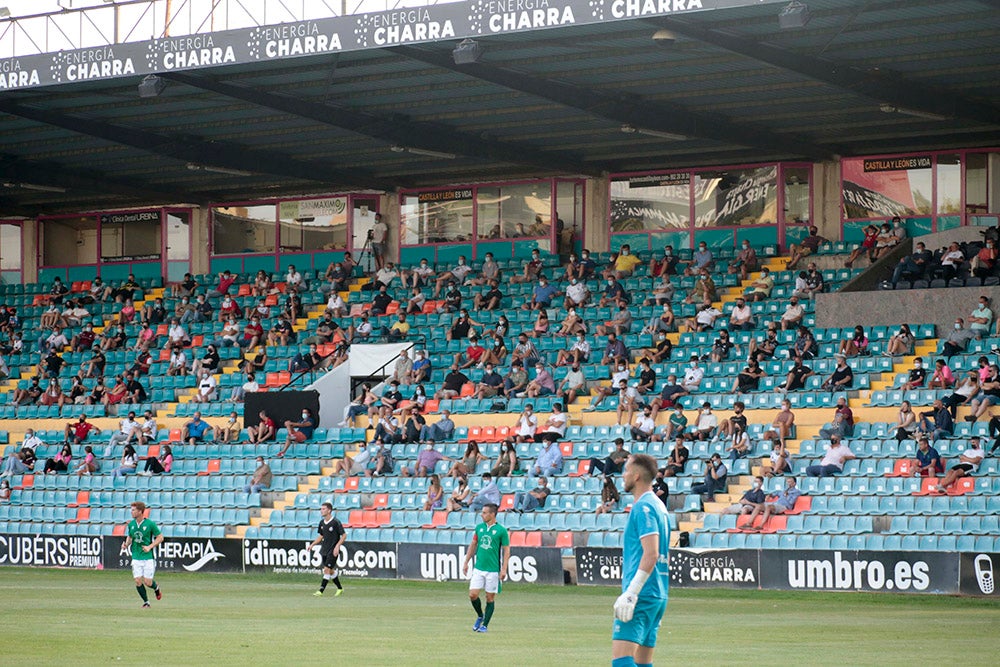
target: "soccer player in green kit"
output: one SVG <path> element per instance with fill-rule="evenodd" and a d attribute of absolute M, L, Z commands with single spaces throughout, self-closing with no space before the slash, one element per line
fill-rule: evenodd
<path fill-rule="evenodd" d="M 145 587 L 153 588 L 157 601 L 162 598 L 162 593 L 154 579 L 156 563 L 153 551 L 164 539 L 158 526 L 153 522 L 144 516 L 147 508 L 143 502 L 132 502 L 131 507 L 132 522 L 128 523 L 126 540 L 123 547 L 131 550 L 133 575 L 137 591 L 143 602 L 142 608 L 150 607 Z"/>
<path fill-rule="evenodd" d="M 510 542 L 507 530 L 496 522 L 498 506 L 491 503 L 484 506 L 481 512 L 483 522 L 476 526 L 475 533 L 468 549 L 463 566 L 463 575 L 468 575 L 469 566 L 475 554 L 475 559 L 470 582 L 470 599 L 477 616 L 473 628 L 474 632 L 485 633 L 494 612 L 494 599 L 500 588 L 500 582 L 507 578 L 507 569 L 510 556 Z M 481 590 L 486 590 L 486 603 L 484 612 L 479 596 Z"/>

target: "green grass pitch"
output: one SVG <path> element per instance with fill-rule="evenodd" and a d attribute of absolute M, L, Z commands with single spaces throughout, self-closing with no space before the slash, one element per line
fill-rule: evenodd
<path fill-rule="evenodd" d="M 345 580 L 346 594 L 334 599 L 332 585 L 324 598 L 314 598 L 318 577 L 266 575 L 161 574 L 158 578 L 165 598 L 144 611 L 127 571 L 81 571 L 2 568 L 0 572 L 0 591 L 5 619 L 0 637 L 0 662 L 7 665 L 387 665 L 406 667 L 413 665 L 610 665 L 611 608 L 617 591 L 607 588 L 507 585 L 499 598 L 489 634 L 473 634 L 474 615 L 461 583 Z M 660 665 L 916 665 L 931 664 L 996 665 L 996 632 L 1000 625 L 1000 604 L 994 601 L 929 596 L 673 590 L 661 631 L 656 663 Z"/>

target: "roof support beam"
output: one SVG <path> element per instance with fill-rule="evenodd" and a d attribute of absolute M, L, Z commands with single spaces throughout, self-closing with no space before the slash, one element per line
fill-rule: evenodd
<path fill-rule="evenodd" d="M 388 50 L 412 59 L 460 73 L 571 108 L 580 110 L 593 116 L 643 129 L 723 142 L 783 153 L 789 156 L 799 156 L 817 159 L 827 158 L 836 152 L 833 148 L 816 144 L 809 139 L 774 132 L 766 128 L 733 123 L 718 115 L 695 112 L 679 104 L 647 100 L 635 95 L 602 91 L 534 76 L 527 73 L 481 63 L 455 65 L 449 52 L 434 51 L 423 47 L 399 46 Z"/>
<path fill-rule="evenodd" d="M 360 169 L 342 170 L 334 168 L 323 162 L 297 160 L 271 151 L 249 149 L 234 143 L 209 141 L 188 135 L 173 136 L 70 115 L 23 104 L 12 100 L 0 100 L 0 111 L 20 117 L 162 156 L 196 164 L 324 183 L 331 187 L 355 186 L 387 190 L 395 188 L 398 184 L 383 181 Z"/>
<path fill-rule="evenodd" d="M 753 59 L 868 98 L 876 102 L 948 118 L 954 118 L 992 125 L 1000 124 L 1000 108 L 963 97 L 950 92 L 936 90 L 903 80 L 900 74 L 879 75 L 829 59 L 791 51 L 745 38 L 728 32 L 705 27 L 692 20 L 669 18 L 647 19 L 648 23 Z"/>
<path fill-rule="evenodd" d="M 586 163 L 578 156 L 566 153 L 540 152 L 534 147 L 513 142 L 492 140 L 434 123 L 413 121 L 403 116 L 381 116 L 360 110 L 336 106 L 220 81 L 203 76 L 174 72 L 160 75 L 166 78 L 196 88 L 213 92 L 259 106 L 402 146 L 456 154 L 474 158 L 536 167 L 549 171 L 596 175 L 601 171 Z"/>
<path fill-rule="evenodd" d="M 0 155 L 0 177 L 6 181 L 92 192 L 107 192 L 132 197 L 142 201 L 154 201 L 160 203 L 204 203 L 212 199 L 212 193 L 203 192 L 195 194 L 154 185 L 132 179 L 111 178 L 99 173 L 84 173 L 67 170 L 55 163 L 26 161 L 17 157 Z M 17 200 L 16 189 L 7 193 L 9 197 Z"/>

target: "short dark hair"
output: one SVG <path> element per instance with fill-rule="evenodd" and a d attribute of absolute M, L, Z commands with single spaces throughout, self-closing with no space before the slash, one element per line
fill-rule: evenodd
<path fill-rule="evenodd" d="M 323 507 L 327 508 L 332 511 L 333 507 L 331 503 L 329 502 L 325 502 L 321 504 L 321 507 Z"/>
<path fill-rule="evenodd" d="M 645 454 L 634 454 L 629 458 L 629 463 L 634 467 L 641 471 L 641 475 L 646 483 L 651 483 L 656 476 L 657 472 L 657 465 L 656 461 L 652 456 Z"/>
<path fill-rule="evenodd" d="M 488 503 L 484 505 L 483 506 L 484 509 L 490 509 L 493 514 L 498 514 L 499 510 L 499 508 L 497 504 L 493 503 Z"/>

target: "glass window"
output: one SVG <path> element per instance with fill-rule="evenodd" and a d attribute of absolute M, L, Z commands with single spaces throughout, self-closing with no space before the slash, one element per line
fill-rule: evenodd
<path fill-rule="evenodd" d="M 378 211 L 378 199 L 354 196 L 353 201 L 352 228 L 352 251 L 360 251 L 364 246 L 368 232 L 372 229 L 375 223 L 375 215 Z"/>
<path fill-rule="evenodd" d="M 687 229 L 690 222 L 690 173 L 638 176 L 611 181 L 611 232 L 655 231 L 673 229 Z"/>
<path fill-rule="evenodd" d="M 321 199 L 280 202 L 279 217 L 281 225 L 281 250 L 296 251 L 347 249 L 347 196 Z"/>
<path fill-rule="evenodd" d="M 104 214 L 100 216 L 101 228 L 101 260 L 118 261 L 159 258 L 161 249 L 161 215 L 159 211 L 137 211 L 128 213 Z"/>
<path fill-rule="evenodd" d="M 476 196 L 478 236 L 482 239 L 536 237 L 548 237 L 551 231 L 551 181 L 545 181 L 537 183 L 477 188 Z"/>
<path fill-rule="evenodd" d="M 190 259 L 190 217 L 188 213 L 167 213 L 167 259 L 181 261 Z"/>
<path fill-rule="evenodd" d="M 966 202 L 967 212 L 973 214 L 995 213 L 1000 212 L 1000 153 L 968 153 L 966 157 Z"/>
<path fill-rule="evenodd" d="M 40 219 L 40 231 L 43 266 L 62 266 L 96 264 L 98 255 L 98 218 L 90 216 L 83 216 L 74 218 Z"/>
<path fill-rule="evenodd" d="M 573 237 L 582 231 L 583 215 L 583 184 L 577 181 L 557 181 L 556 197 L 557 233 L 558 251 L 562 254 L 569 254 L 572 249 Z"/>
<path fill-rule="evenodd" d="M 932 180 L 931 157 L 926 155 L 894 158 L 862 158 L 846 159 L 842 161 L 843 196 L 843 215 L 848 219 L 931 214 L 931 184 Z"/>
<path fill-rule="evenodd" d="M 810 208 L 810 179 L 811 169 L 807 167 L 790 167 L 784 169 L 784 195 L 785 221 L 793 223 L 808 223 Z"/>
<path fill-rule="evenodd" d="M 769 165 L 748 169 L 703 172 L 696 174 L 694 187 L 696 227 L 731 226 L 775 224 L 777 220 L 777 165 Z"/>
<path fill-rule="evenodd" d="M 958 154 L 938 155 L 936 167 L 937 212 L 943 214 L 961 213 L 961 160 Z"/>
<path fill-rule="evenodd" d="M 404 196 L 401 205 L 400 235 L 401 243 L 405 245 L 414 245 L 428 243 L 439 243 L 472 240 L 473 204 L 473 190 L 469 188 L 428 192 Z"/>
<path fill-rule="evenodd" d="M 276 207 L 272 204 L 253 206 L 233 206 L 213 208 L 213 249 L 215 254 L 265 253 L 275 251 L 276 223 L 275 225 Z"/>
<path fill-rule="evenodd" d="M 20 225 L 7 224 L 0 223 L 0 271 L 20 271 L 22 259 L 21 252 L 21 229 Z"/>

